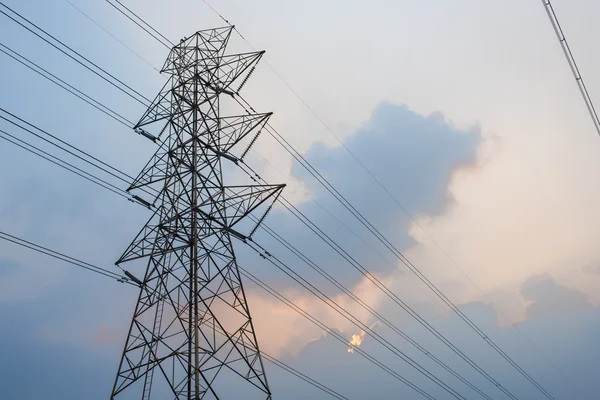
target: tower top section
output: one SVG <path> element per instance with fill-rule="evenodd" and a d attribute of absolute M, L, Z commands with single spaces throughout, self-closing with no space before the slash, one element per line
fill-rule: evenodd
<path fill-rule="evenodd" d="M 182 38 L 179 43 L 173 47 L 165 63 L 161 72 L 169 70 L 169 66 L 172 66 L 172 60 L 176 59 L 182 55 L 188 54 L 194 51 L 200 51 L 207 56 L 212 57 L 217 57 L 222 56 L 231 36 L 234 26 L 215 28 L 198 31 L 190 36 Z"/>
<path fill-rule="evenodd" d="M 171 50 L 162 68 L 161 72 L 180 79 L 193 78 L 200 79 L 203 84 L 216 91 L 231 94 L 237 93 L 265 51 L 259 51 L 227 55 L 225 51 L 234 26 L 225 27 L 199 31 L 189 37 L 184 38 L 175 46 Z M 232 84 L 238 80 L 242 83 L 235 89 L 231 88 Z"/>

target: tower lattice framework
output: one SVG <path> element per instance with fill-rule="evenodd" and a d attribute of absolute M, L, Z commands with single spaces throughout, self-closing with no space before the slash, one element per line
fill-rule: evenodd
<path fill-rule="evenodd" d="M 226 27 L 198 32 L 173 47 L 162 69 L 170 78 L 136 126 L 136 132 L 158 143 L 158 150 L 129 188 L 139 202 L 154 210 L 154 214 L 117 262 L 121 263 L 144 258 L 148 260 L 143 280 L 127 273 L 141 288 L 110 399 L 222 399 L 226 398 L 267 399 L 271 396 L 232 243 L 233 236 L 243 240 L 251 236 L 286 185 L 226 185 L 224 174 L 225 163 L 239 163 L 256 139 L 272 113 L 221 116 L 219 110 L 223 96 L 235 96 L 247 80 L 264 51 L 229 55 L 225 52 L 233 27 Z"/>

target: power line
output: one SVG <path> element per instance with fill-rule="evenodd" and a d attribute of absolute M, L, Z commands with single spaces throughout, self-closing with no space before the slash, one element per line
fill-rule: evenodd
<path fill-rule="evenodd" d="M 67 3 L 103 31 L 131 52 L 138 58 L 154 70 L 160 72 L 157 68 L 155 68 L 152 64 L 126 44 L 105 28 L 98 22 L 83 11 L 69 0 L 65 0 Z"/>
<path fill-rule="evenodd" d="M 39 148 L 19 139 L 0 128 L 0 138 L 48 161 L 91 182 L 104 188 L 118 195 L 129 199 L 129 197 L 124 195 L 121 191 L 121 189 L 107 182 L 102 179 L 56 157 L 40 149 Z"/>
<path fill-rule="evenodd" d="M 125 183 L 129 184 L 134 178 L 120 170 L 102 161 L 89 153 L 78 148 L 59 138 L 0 107 L 0 113 L 5 113 L 18 121 L 15 121 L 0 115 L 0 119 L 4 120 L 15 126 L 63 151 L 80 160 Z M 44 158 L 51 157 L 67 166 L 58 164 L 52 160 L 48 160 L 62 167 L 81 176 L 81 174 L 70 170 L 75 169 L 89 177 L 82 176 L 83 177 L 103 187 L 107 185 L 111 186 L 114 190 L 123 192 L 121 195 L 129 200 L 143 205 L 149 208 L 149 205 L 141 202 L 139 197 L 131 195 L 122 189 L 92 174 L 83 171 L 79 168 L 72 165 L 57 157 L 51 155 L 34 146 L 3 131 L 7 135 L 30 147 L 25 149 Z M 36 151 L 41 152 L 47 156 L 36 154 Z M 46 136 L 54 139 L 57 143 L 45 137 Z M 2 139 L 12 142 L 10 139 L 4 138 Z M 149 193 L 145 188 L 144 193 Z M 13 143 L 22 148 L 23 146 Z"/>
<path fill-rule="evenodd" d="M 468 386 L 484 397 L 489 398 L 486 394 L 467 381 L 430 353 L 388 321 L 385 317 L 378 313 L 363 302 L 351 292 L 328 274 L 296 248 L 270 228 L 267 223 L 263 225 L 264 230 L 294 254 L 306 263 L 333 284 L 362 306 L 368 308 L 371 313 L 379 318 L 385 324 L 433 360 Z M 324 233 L 317 227 L 310 226 L 312 221 L 291 204 L 284 196 L 281 196 L 283 206 L 314 232 L 318 237 L 327 242 L 333 239 L 323 237 Z M 371 246 L 328 210 L 321 205 L 318 201 L 311 197 L 311 200 L 316 203 L 356 236 L 360 238 L 366 244 Z M 349 255 L 339 248 L 334 248 L 338 254 L 352 264 L 357 262 Z M 463 359 L 464 359 L 475 368 L 480 368 L 475 364 L 457 349 Z M 260 181 L 261 177 L 252 170 L 252 174 L 247 172 L 250 177 L 256 176 Z M 503 390 L 503 387 L 494 380 L 490 380 L 493 384 Z M 422 321 L 417 321 L 431 331 L 432 327 L 424 325 Z M 484 372 L 484 374 L 488 379 L 492 378 Z M 439 336 L 439 332 L 431 332 Z M 511 394 L 507 393 L 509 397 L 515 397 Z M 264 160 L 268 162 L 268 160 L 261 156 Z M 293 206 L 296 210 L 291 210 Z M 339 247 L 335 243 L 334 246 Z"/>
<path fill-rule="evenodd" d="M 129 128 L 133 128 L 133 123 L 112 109 L 88 95 L 26 58 L 22 55 L 4 45 L 0 41 L 0 46 L 11 52 L 13 54 L 8 54 L 0 47 L 0 51 L 8 55 L 17 61 L 38 73 L 43 77 L 56 84 L 60 87 L 107 115 Z M 135 178 L 101 161 L 95 157 L 63 141 L 57 137 L 35 126 L 0 107 L 0 111 L 5 113 L 25 124 L 80 153 L 94 161 L 84 160 L 85 161 L 114 176 L 126 183 L 130 183 Z M 42 139 L 83 160 L 83 158 L 38 135 L 21 125 L 0 116 L 0 118 Z M 103 166 L 123 175 L 126 179 L 116 176 L 112 172 L 104 170 Z M 34 68 L 20 60 L 25 60 L 27 63 L 32 64 Z M 95 165 L 94 162 L 101 164 L 101 166 Z M 141 190 L 148 193 L 146 189 Z M 44 72 L 43 74 L 39 70 Z"/>
<path fill-rule="evenodd" d="M 171 41 L 156 30 L 139 17 L 127 7 L 122 3 L 118 0 L 114 0 L 123 8 L 117 6 L 109 0 L 105 0 L 108 3 L 131 21 L 150 35 L 165 47 L 170 50 L 174 45 Z M 162 39 L 159 38 L 149 31 L 146 27 L 148 28 L 160 36 Z M 128 13 L 124 12 L 122 8 L 126 10 L 137 19 L 132 18 Z M 139 21 L 147 27 L 141 25 L 138 21 Z"/>
<path fill-rule="evenodd" d="M 445 345 L 496 387 L 512 399 L 517 399 L 514 395 L 470 358 L 423 318 L 411 307 L 392 292 L 377 278 L 370 273 L 367 269 L 348 253 L 283 196 L 280 196 L 280 203 L 314 233 L 318 237 L 326 243 L 339 255 L 406 312 L 422 326 L 431 333 Z M 299 250 L 284 239 L 270 228 L 267 223 L 263 225 L 264 230 L 321 275 L 360 304 L 362 303 L 351 292 L 314 263 Z M 393 324 L 388 325 L 389 321 L 382 316 L 378 317 L 393 330 L 431 358 L 446 370 L 450 369 L 434 356 L 408 337 Z M 453 371 L 448 371 L 464 383 L 479 393 L 478 389 Z M 271 254 L 265 251 L 266 256 Z M 254 176 L 260 177 L 254 172 Z M 285 268 L 291 271 L 286 265 Z"/>
<path fill-rule="evenodd" d="M 71 264 L 76 266 L 121 282 L 129 284 L 137 287 L 138 285 L 130 280 L 126 277 L 117 274 L 111 271 L 83 261 L 67 255 L 22 239 L 4 232 L 0 231 L 0 239 L 16 244 L 20 246 L 37 252 Z M 294 368 L 270 355 L 263 353 L 267 359 L 275 365 L 329 395 L 340 400 L 348 400 L 348 398 L 340 394 L 334 390 L 319 382 L 311 378 Z"/>
<path fill-rule="evenodd" d="M 550 0 L 542 0 L 546 11 L 560 44 L 576 82 L 584 100 L 587 109 L 593 121 L 596 130 L 599 136 L 600 134 L 600 121 L 588 91 L 568 43 L 554 9 L 551 4 Z"/>
<path fill-rule="evenodd" d="M 67 51 L 57 45 L 28 26 L 16 19 L 12 16 L 1 10 L 0 13 L 30 32 L 39 38 L 76 62 L 133 99 L 141 104 L 145 105 L 141 98 L 150 103 L 150 100 L 102 68 L 56 38 L 48 33 L 44 30 L 7 6 L 4 3 L 0 2 L 0 6 L 8 10 L 13 14 L 64 47 L 69 50 Z M 85 61 L 84 62 L 72 55 L 68 51 L 72 52 Z M 89 66 L 84 63 L 86 62 L 92 65 L 97 69 L 95 69 Z M 122 86 L 126 87 L 129 91 L 125 90 Z M 135 93 L 139 97 L 134 96 Z M 114 82 L 117 81 L 120 85 Z M 102 73 L 98 72 L 99 69 Z"/>
<path fill-rule="evenodd" d="M 1 52 L 55 84 L 65 90 L 102 112 L 116 121 L 130 128 L 133 126 L 133 123 L 113 110 L 105 106 L 48 71 L 0 42 L 0 52 Z"/>
<path fill-rule="evenodd" d="M 16 126 L 44 141 L 93 166 L 114 177 L 126 183 L 130 183 L 128 179 L 133 179 L 132 177 L 113 167 L 84 151 L 83 151 L 46 131 L 41 129 L 10 112 L 1 107 L 0 108 L 0 112 L 4 113 L 19 121 L 18 123 L 4 116 L 0 115 L 0 119 L 4 120 L 15 126 Z M 56 140 L 59 144 L 47 139 L 44 135 Z M 36 129 L 39 133 L 34 132 L 32 129 Z M 32 128 L 31 129 L 23 125 L 24 124 Z"/>
<path fill-rule="evenodd" d="M 97 266 L 77 259 L 64 254 L 36 244 L 9 234 L 5 232 L 0 231 L 0 239 L 4 240 L 35 251 L 66 262 L 76 266 L 105 276 L 118 281 L 135 285 L 126 278 L 114 272 Z"/>

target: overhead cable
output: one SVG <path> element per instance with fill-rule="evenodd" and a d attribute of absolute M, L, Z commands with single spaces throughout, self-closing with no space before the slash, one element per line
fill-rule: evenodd
<path fill-rule="evenodd" d="M 587 109 L 593 121 L 597 134 L 600 135 L 600 121 L 595 108 L 584 81 L 561 26 L 550 0 L 542 0 L 546 11 L 568 63 L 585 103 Z"/>
<path fill-rule="evenodd" d="M 45 69 L 6 46 L 0 42 L 0 51 L 6 55 L 55 84 L 65 90 L 74 95 L 80 99 L 113 119 L 129 128 L 133 126 L 132 122 L 128 120 L 120 114 L 100 103 Z"/>
<path fill-rule="evenodd" d="M 128 50 L 132 53 L 139 59 L 156 71 L 161 72 L 156 68 L 152 64 L 126 44 L 105 28 L 97 21 L 82 10 L 74 4 L 69 0 L 65 0 L 68 4 L 103 31 L 110 36 Z"/>
<path fill-rule="evenodd" d="M 82 55 L 30 21 L 0 1 L 0 6 L 11 13 L 11 16 L 0 8 L 0 14 L 2 14 L 47 43 L 85 68 L 96 75 L 134 100 L 146 106 L 143 100 L 150 102 L 151 100 L 133 89 L 122 81 Z M 90 63 L 93 67 L 88 66 Z M 127 91 L 123 87 L 128 89 Z"/>

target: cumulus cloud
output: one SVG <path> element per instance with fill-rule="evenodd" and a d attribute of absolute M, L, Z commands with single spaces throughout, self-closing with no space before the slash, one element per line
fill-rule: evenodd
<path fill-rule="evenodd" d="M 593 307 L 586 295 L 580 291 L 557 284 L 550 274 L 543 274 L 530 277 L 522 284 L 520 292 L 525 299 L 530 302 L 526 310 L 526 314 L 527 318 L 537 318 L 546 316 L 557 313 L 565 313 L 576 310 Z"/>
<path fill-rule="evenodd" d="M 406 253 L 454 302 L 489 301 L 488 296 L 508 316 L 509 322 L 500 315 L 500 322 L 509 324 L 525 319 L 527 304 L 520 295 L 521 285 L 532 276 L 548 273 L 560 284 L 583 292 L 594 306 L 600 304 L 600 293 L 597 289 L 597 280 L 591 276 L 600 270 L 593 266 L 600 265 L 596 239 L 600 233 L 600 225 L 596 223 L 600 215 L 600 191 L 590 171 L 600 166 L 599 158 L 585 145 L 572 143 L 565 149 L 569 130 L 558 128 L 550 133 L 538 131 L 531 127 L 514 126 L 512 131 L 502 131 L 502 148 L 487 161 L 484 167 L 476 170 L 456 170 L 449 182 L 448 189 L 454 201 L 439 215 L 420 215 L 417 219 L 418 224 L 410 224 L 410 236 L 417 242 Z M 583 269 L 576 266 L 588 265 Z"/>
<path fill-rule="evenodd" d="M 478 127 L 463 129 L 455 128 L 439 111 L 429 115 L 418 114 L 406 106 L 384 102 L 374 109 L 369 121 L 346 139 L 345 144 L 407 209 L 417 213 L 439 214 L 450 199 L 447 187 L 454 169 L 461 166 L 472 164 L 476 161 L 476 151 L 481 139 Z M 385 199 L 385 203 L 381 201 L 385 194 L 346 150 L 343 146 L 330 147 L 316 142 L 309 150 L 306 156 L 307 160 L 317 167 L 343 194 L 351 199 L 359 209 L 368 211 L 376 222 L 383 223 L 390 220 L 384 217 L 390 213 L 401 214 L 400 210 Z M 307 173 L 296 164 L 293 171 L 297 176 L 302 177 L 307 181 L 312 192 L 319 197 L 325 197 L 325 190 L 307 177 Z M 373 205 L 383 203 L 387 206 L 373 211 Z"/>
<path fill-rule="evenodd" d="M 447 188 L 454 172 L 462 167 L 476 165 L 481 136 L 478 128 L 456 128 L 438 112 L 430 115 L 422 115 L 410 110 L 407 106 L 382 103 L 374 110 L 370 119 L 346 139 L 345 143 L 410 211 L 416 214 L 441 215 L 453 199 Z M 342 146 L 330 147 L 323 144 L 314 144 L 306 154 L 306 158 L 387 236 L 399 249 L 405 249 L 413 243 L 409 235 L 410 218 L 371 180 Z M 332 237 L 365 267 L 391 288 L 395 280 L 405 278 L 398 269 L 397 260 L 378 246 L 364 229 L 348 216 L 323 188 L 306 175 L 299 165 L 295 165 L 293 171 L 297 177 L 303 180 L 316 200 L 337 215 L 384 257 L 374 252 L 339 225 L 318 206 L 311 202 L 302 203 L 298 207 Z M 376 287 L 288 213 L 281 209 L 273 211 L 266 222 L 275 230 L 309 256 L 314 261 L 372 307 L 386 307 L 382 294 Z M 249 287 L 247 292 L 258 334 L 268 353 L 292 356 L 306 343 L 320 336 L 322 332 L 285 306 Z M 245 268 L 250 268 L 302 307 L 333 327 L 355 333 L 358 340 L 366 335 L 332 310 L 275 270 L 258 257 L 237 247 Z M 326 285 L 324 280 L 259 230 L 254 238 L 337 302 L 355 315 L 369 327 L 376 322 L 370 314 L 332 285 Z M 351 345 L 361 345 L 356 339 Z"/>
<path fill-rule="evenodd" d="M 372 172 L 404 207 L 414 214 L 440 215 L 453 200 L 447 186 L 455 170 L 476 163 L 481 136 L 477 127 L 466 129 L 456 128 L 438 112 L 430 115 L 421 115 L 402 105 L 382 103 L 374 110 L 370 119 L 345 140 L 345 144 Z M 325 177 L 370 221 L 400 249 L 405 249 L 415 241 L 407 234 L 411 218 L 387 195 L 342 146 L 330 147 L 322 143 L 315 143 L 304 156 Z M 326 234 L 330 235 L 354 257 L 371 271 L 387 274 L 397 264 L 391 255 L 379 256 L 386 251 L 371 236 L 369 232 L 358 222 L 322 187 L 298 164 L 294 164 L 292 171 L 297 178 L 303 180 L 311 195 L 319 204 L 304 202 L 298 208 L 320 226 Z M 360 274 L 354 271 L 333 251 L 285 210 L 276 210 L 269 215 L 268 224 L 334 274 L 351 286 L 361 279 Z M 281 248 L 266 235 L 258 233 L 257 240 L 276 250 Z M 353 233 L 333 218 L 329 211 L 341 220 Z M 363 240 L 376 249 L 375 253 L 365 245 Z M 293 258 L 289 261 L 297 265 L 298 261 Z M 363 238 L 358 240 L 354 233 Z"/>

